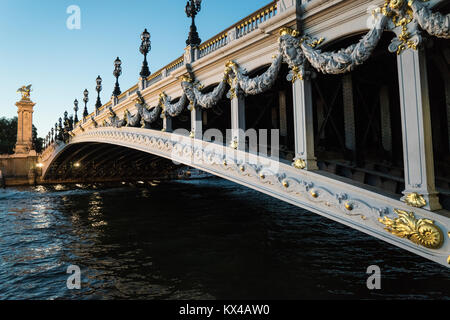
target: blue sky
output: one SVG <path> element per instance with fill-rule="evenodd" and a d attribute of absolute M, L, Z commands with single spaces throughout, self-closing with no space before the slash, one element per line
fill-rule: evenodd
<path fill-rule="evenodd" d="M 151 32 L 152 50 L 149 55 L 150 70 L 154 72 L 183 54 L 190 23 L 184 12 L 185 0 L 70 0 L 0 0 L 0 117 L 11 117 L 17 115 L 15 103 L 21 97 L 16 91 L 22 85 L 33 84 L 32 99 L 35 103 L 34 123 L 40 136 L 45 136 L 50 128 L 66 109 L 73 114 L 73 102 L 75 98 L 82 100 L 82 93 L 86 87 L 90 93 L 89 112 L 92 112 L 95 101 L 95 79 L 99 74 L 103 79 L 102 103 L 109 101 L 113 89 L 114 79 L 112 74 L 114 60 L 118 55 L 122 60 L 123 74 L 120 79 L 121 88 L 123 92 L 137 82 L 143 58 L 139 52 L 140 36 L 145 27 Z M 270 2 L 270 0 L 202 0 L 202 10 L 196 20 L 200 37 L 206 40 L 227 28 L 242 18 Z M 69 16 L 66 12 L 69 5 L 78 5 L 81 10 L 81 30 L 70 30 L 65 26 Z"/>

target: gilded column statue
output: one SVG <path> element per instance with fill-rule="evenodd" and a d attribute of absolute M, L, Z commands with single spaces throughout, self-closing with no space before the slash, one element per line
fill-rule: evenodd
<path fill-rule="evenodd" d="M 24 86 L 18 89 L 16 92 L 21 93 L 22 97 L 20 101 L 16 103 L 18 110 L 17 143 L 16 141 L 15 154 L 29 154 L 33 152 L 32 132 L 33 120 L 32 122 L 33 112 L 33 108 L 35 105 L 30 98 L 31 89 L 31 85 L 27 86 Z"/>

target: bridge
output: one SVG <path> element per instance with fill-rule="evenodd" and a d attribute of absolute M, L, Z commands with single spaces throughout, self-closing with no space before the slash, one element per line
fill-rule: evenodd
<path fill-rule="evenodd" d="M 47 136 L 45 150 L 39 157 L 39 173 L 44 181 L 92 181 L 137 179 L 144 180 L 173 167 L 174 163 L 187 165 L 251 188 L 316 213 L 450 268 L 450 57 L 450 5 L 448 1 L 357 0 L 311 1 L 280 0 L 272 2 L 205 42 L 188 46 L 182 56 L 149 76 L 140 76 L 136 85 L 122 93 L 117 83 L 113 96 L 105 105 L 97 104 L 93 113 L 85 113 L 80 121 L 65 114 Z M 116 65 L 116 77 L 120 76 L 120 59 Z"/>

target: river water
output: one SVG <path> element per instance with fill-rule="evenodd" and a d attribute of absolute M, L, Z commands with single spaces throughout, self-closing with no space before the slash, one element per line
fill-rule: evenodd
<path fill-rule="evenodd" d="M 146 186 L 60 185 L 50 187 L 16 188 L 0 191 L 0 299 L 350 299 L 397 298 L 450 299 L 450 272 L 446 268 L 319 216 L 246 188 L 224 180 L 214 179 L 164 182 Z M 367 267 L 376 264 L 381 268 L 381 290 L 371 291 L 367 289 Z M 81 267 L 81 290 L 67 290 L 67 269 L 71 264 Z"/>

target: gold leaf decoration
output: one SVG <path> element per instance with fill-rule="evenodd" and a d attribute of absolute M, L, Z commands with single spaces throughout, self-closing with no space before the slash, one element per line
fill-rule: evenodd
<path fill-rule="evenodd" d="M 279 30 L 281 31 L 279 32 L 280 36 L 289 35 L 291 35 L 293 37 L 297 37 L 301 34 L 298 31 L 287 27 L 285 27 Z"/>
<path fill-rule="evenodd" d="M 303 159 L 299 158 L 298 158 L 294 160 L 293 166 L 297 169 L 305 169 L 306 167 L 306 163 Z"/>
<path fill-rule="evenodd" d="M 418 208 L 421 208 L 427 205 L 427 203 L 423 196 L 418 194 L 419 193 L 410 193 L 405 196 L 405 203 L 410 206 Z"/>
<path fill-rule="evenodd" d="M 391 219 L 387 217 L 383 219 L 380 218 L 379 221 L 386 226 L 385 230 L 398 237 L 407 239 L 417 244 L 430 249 L 439 249 L 443 244 L 444 237 L 440 228 L 434 224 L 434 222 L 428 219 L 421 219 L 417 220 L 413 212 L 409 212 L 397 209 L 393 210 L 399 217 L 395 219 Z"/>

